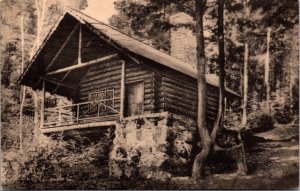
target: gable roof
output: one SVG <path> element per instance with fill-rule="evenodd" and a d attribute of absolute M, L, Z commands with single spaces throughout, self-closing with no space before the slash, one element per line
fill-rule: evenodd
<path fill-rule="evenodd" d="M 83 13 L 73 9 L 69 8 L 64 14 L 63 18 L 68 14 L 75 18 L 82 24 L 88 25 L 91 30 L 95 33 L 101 37 L 109 39 L 109 41 L 113 41 L 121 50 L 124 49 L 130 52 L 143 57 L 170 68 L 187 75 L 194 78 L 197 78 L 197 69 L 191 65 L 186 63 L 185 62 L 171 56 L 152 47 L 143 43 L 136 39 L 127 35 L 112 27 L 89 16 Z M 219 84 L 216 75 L 211 75 L 206 75 L 206 82 L 211 85 L 218 87 Z M 33 63 L 36 57 L 34 57 L 32 61 L 28 67 L 22 75 L 18 81 L 23 84 L 22 82 L 24 77 Z M 227 92 L 236 96 L 241 96 L 236 93 L 228 88 L 225 88 Z M 46 38 L 40 49 L 41 49 L 48 39 Z M 52 35 L 48 35 L 48 37 Z"/>

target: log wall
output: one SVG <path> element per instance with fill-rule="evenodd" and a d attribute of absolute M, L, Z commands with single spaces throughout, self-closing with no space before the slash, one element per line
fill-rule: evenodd
<path fill-rule="evenodd" d="M 108 90 L 114 90 L 114 97 L 120 97 L 121 77 L 121 61 L 111 61 L 113 62 L 108 62 L 97 65 L 92 67 L 81 81 L 79 85 L 79 97 L 78 102 L 84 102 L 88 101 L 88 97 L 89 93 Z M 115 100 L 114 109 L 118 110 L 119 112 L 120 108 L 120 100 Z"/>
<path fill-rule="evenodd" d="M 114 61 L 112 62 L 108 62 L 92 67 L 85 76 L 82 80 L 79 85 L 79 91 L 78 102 L 83 102 L 88 101 L 88 97 L 89 93 L 100 91 L 110 90 L 114 90 L 114 97 L 120 97 L 121 83 L 121 61 Z M 125 64 L 125 89 L 127 84 L 132 82 L 143 81 L 144 83 L 144 113 L 153 113 L 155 108 L 154 99 L 154 72 L 151 71 L 139 65 L 127 62 Z M 115 108 L 113 109 L 120 110 L 120 102 L 119 100 L 115 102 Z"/>
<path fill-rule="evenodd" d="M 188 80 L 184 81 L 179 79 L 175 79 L 171 77 L 161 76 L 161 81 L 162 81 L 160 89 L 159 104 L 159 108 L 160 110 L 173 112 L 177 114 L 182 114 L 189 117 L 196 118 L 197 116 L 197 107 L 198 99 L 197 90 L 197 86 L 196 82 L 191 80 L 189 82 Z M 207 97 L 206 95 L 207 103 L 207 116 L 208 120 L 212 121 L 216 118 L 218 107 L 218 89 L 210 85 L 207 85 Z"/>

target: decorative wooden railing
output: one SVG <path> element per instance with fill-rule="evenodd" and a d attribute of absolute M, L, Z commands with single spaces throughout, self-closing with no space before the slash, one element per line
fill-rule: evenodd
<path fill-rule="evenodd" d="M 110 117 L 117 117 L 121 114 L 117 107 L 119 105 L 118 102 L 120 102 L 120 98 L 112 97 L 114 98 L 103 99 L 96 101 L 91 101 L 74 104 L 61 106 L 52 108 L 48 108 L 44 109 L 44 119 L 43 128 L 49 128 L 53 127 L 71 125 L 87 123 L 103 121 Z"/>

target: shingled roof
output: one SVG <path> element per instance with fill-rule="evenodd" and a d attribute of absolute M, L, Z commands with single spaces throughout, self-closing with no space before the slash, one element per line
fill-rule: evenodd
<path fill-rule="evenodd" d="M 63 19 L 66 15 L 70 15 L 80 22 L 81 24 L 88 25 L 91 30 L 102 38 L 106 38 L 113 42 L 117 46 L 119 50 L 125 50 L 153 61 L 175 70 L 182 73 L 194 78 L 197 78 L 197 69 L 191 65 L 171 56 L 152 47 L 143 43 L 138 40 L 127 35 L 114 28 L 87 15 L 83 13 L 73 9 L 69 9 L 64 13 Z M 26 75 L 27 75 L 28 71 L 35 61 L 35 59 L 42 50 L 44 45 L 46 44 L 51 35 L 51 33 L 45 40 L 38 51 L 36 55 L 32 60 L 30 64 L 20 78 L 19 83 L 27 85 L 23 82 Z M 206 78 L 207 83 L 214 86 L 218 86 L 218 78 L 214 75 L 207 75 Z M 236 93 L 228 88 L 226 88 L 226 91 L 236 96 L 241 96 Z M 55 28 L 52 30 L 56 30 Z"/>

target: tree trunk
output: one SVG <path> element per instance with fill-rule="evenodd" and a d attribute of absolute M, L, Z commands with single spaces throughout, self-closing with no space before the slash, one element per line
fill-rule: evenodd
<path fill-rule="evenodd" d="M 38 0 L 36 0 L 35 3 L 37 11 L 37 33 L 36 37 L 35 46 L 40 46 L 41 34 L 43 27 L 43 23 L 45 11 L 45 0 L 42 1 L 42 7 L 40 10 L 38 4 Z M 36 142 L 38 135 L 39 137 L 39 110 L 38 103 L 39 101 L 37 93 L 38 92 L 32 91 L 33 98 L 34 104 L 34 139 Z M 34 46 L 33 48 L 35 48 Z"/>
<path fill-rule="evenodd" d="M 26 87 L 22 86 L 21 87 L 20 103 L 20 111 L 19 115 L 20 113 L 19 124 L 19 139 L 20 143 L 19 147 L 21 152 L 23 151 L 23 132 L 22 134 L 23 130 L 24 121 L 23 118 L 23 111 L 25 99 L 26 91 Z"/>
<path fill-rule="evenodd" d="M 25 99 L 26 88 L 22 86 L 21 87 L 20 104 L 19 128 L 19 132 L 20 150 L 22 153 L 23 149 L 23 143 L 22 145 L 23 139 L 23 133 L 22 135 L 23 127 L 23 111 Z M 24 68 L 24 16 L 22 12 L 20 25 L 21 33 L 21 73 L 23 72 Z"/>
<path fill-rule="evenodd" d="M 242 110 L 243 108 L 242 121 L 242 127 L 244 127 L 244 129 L 247 125 L 247 109 L 248 91 L 248 59 L 249 53 L 248 44 L 246 41 L 245 45 L 244 60 L 244 71 L 243 78 L 244 76 L 243 85 L 243 103 Z"/>
<path fill-rule="evenodd" d="M 34 130 L 33 135 L 35 143 L 37 140 L 37 138 L 39 134 L 39 117 L 38 113 L 39 109 L 38 104 L 38 98 L 37 91 L 36 93 L 33 89 L 32 92 L 34 103 Z"/>
<path fill-rule="evenodd" d="M 269 80 L 270 64 L 270 50 L 269 52 L 270 44 L 271 29 L 269 26 L 267 29 L 267 46 L 265 62 L 265 72 L 264 81 L 266 89 L 266 94 L 267 110 L 268 114 L 271 114 L 270 101 L 270 85 Z"/>
<path fill-rule="evenodd" d="M 218 23 L 217 21 L 218 29 L 218 37 L 219 57 L 219 100 L 218 113 L 217 118 L 214 124 L 213 130 L 211 134 L 212 139 L 214 144 L 214 152 L 225 152 L 224 154 L 233 159 L 236 161 L 238 169 L 236 174 L 244 175 L 247 171 L 247 167 L 245 157 L 244 146 L 243 144 L 240 135 L 239 138 L 241 143 L 239 145 L 228 148 L 221 148 L 216 142 L 217 136 L 221 129 L 223 125 L 224 114 L 225 106 L 225 78 L 226 74 L 225 69 L 225 58 L 224 25 L 224 0 L 218 0 Z"/>
<path fill-rule="evenodd" d="M 198 120 L 197 118 L 198 131 L 201 142 L 202 149 L 196 156 L 194 162 L 192 172 L 192 180 L 196 181 L 204 177 L 204 165 L 208 155 L 211 151 L 212 141 L 208 130 L 206 126 L 206 99 L 205 101 L 206 93 L 206 86 L 205 69 L 206 61 L 204 49 L 203 21 L 204 7 L 206 4 L 206 0 L 195 0 L 195 4 L 196 28 L 197 50 L 197 67 L 198 75 L 197 73 L 198 91 Z"/>
<path fill-rule="evenodd" d="M 217 1 L 218 5 L 218 19 L 217 23 L 218 27 L 218 31 L 217 35 L 218 39 L 219 55 L 218 57 L 219 61 L 219 100 L 218 113 L 211 135 L 213 141 L 215 144 L 216 137 L 223 125 L 224 109 L 224 105 L 225 105 L 224 101 L 225 83 L 225 60 L 224 39 L 224 0 L 219 0 Z"/>

